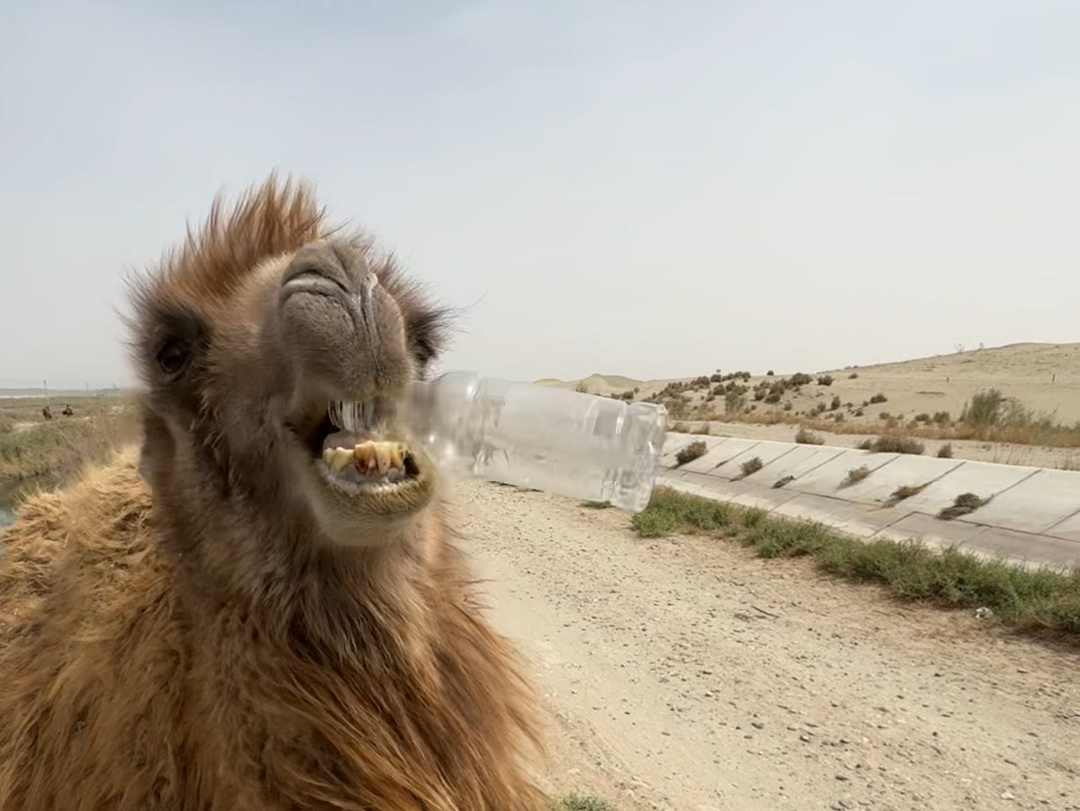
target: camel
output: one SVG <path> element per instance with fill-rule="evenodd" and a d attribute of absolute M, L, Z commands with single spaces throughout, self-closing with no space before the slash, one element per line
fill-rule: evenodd
<path fill-rule="evenodd" d="M 514 647 L 489 625 L 457 538 L 435 465 L 410 439 L 394 407 L 409 381 L 423 378 L 444 346 L 452 319 L 363 234 L 329 226 L 309 184 L 271 176 L 228 207 L 219 194 L 205 223 L 152 268 L 131 278 L 131 352 L 142 381 L 142 440 L 64 490 L 28 498 L 0 542 L 0 809 L 44 811 L 537 811 L 549 802 L 532 778 L 544 754 L 537 699 Z M 340 431 L 328 417 L 330 401 L 361 401 L 369 418 L 356 432 Z"/>

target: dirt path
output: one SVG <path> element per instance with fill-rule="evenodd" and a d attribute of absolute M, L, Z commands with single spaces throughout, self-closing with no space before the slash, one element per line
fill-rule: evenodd
<path fill-rule="evenodd" d="M 547 777 L 556 791 L 589 790 L 608 797 L 623 811 L 652 808 L 697 811 L 848 809 L 955 811 L 961 809 L 1080 809 L 1080 657 L 989 632 L 971 615 L 898 607 L 874 589 L 844 585 L 819 577 L 802 561 L 763 561 L 722 542 L 687 537 L 644 542 L 630 534 L 625 514 L 581 508 L 576 502 L 489 484 L 469 483 L 453 493 L 467 544 L 492 599 L 494 620 L 528 655 L 551 708 L 556 757 Z"/>

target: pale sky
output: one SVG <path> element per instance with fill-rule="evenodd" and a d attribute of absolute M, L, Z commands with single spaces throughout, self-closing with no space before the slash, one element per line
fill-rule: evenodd
<path fill-rule="evenodd" d="M 275 167 L 316 181 L 333 219 L 349 218 L 371 229 L 442 301 L 468 309 L 444 366 L 522 379 L 617 374 L 646 378 L 694 375 L 724 369 L 807 371 L 950 352 L 955 344 L 1080 341 L 1080 1 L 906 0 L 748 2 L 581 0 L 214 2 L 203 0 L 105 2 L 3 2 L 0 41 L 0 386 L 132 383 L 116 310 L 125 306 L 121 272 L 150 264 L 204 214 L 216 191 L 237 192 Z"/>

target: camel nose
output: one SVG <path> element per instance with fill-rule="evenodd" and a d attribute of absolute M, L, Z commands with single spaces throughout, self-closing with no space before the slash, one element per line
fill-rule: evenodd
<path fill-rule="evenodd" d="M 322 246 L 306 246 L 296 253 L 283 275 L 281 280 L 282 292 L 304 289 L 312 291 L 338 292 L 348 295 L 352 294 L 355 288 L 353 279 L 342 261 L 330 250 Z"/>

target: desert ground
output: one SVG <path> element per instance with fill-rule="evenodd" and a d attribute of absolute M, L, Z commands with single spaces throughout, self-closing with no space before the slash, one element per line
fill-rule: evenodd
<path fill-rule="evenodd" d="M 817 575 L 803 560 L 758 560 L 741 548 L 713 539 L 679 536 L 647 541 L 633 536 L 625 513 L 586 508 L 572 501 L 504 486 L 471 482 L 457 487 L 452 496 L 469 549 L 485 579 L 494 622 L 523 648 L 546 698 L 555 748 L 546 783 L 556 791 L 587 791 L 606 796 L 618 810 L 671 809 L 678 811 L 805 811 L 812 809 L 874 809 L 878 811 L 955 811 L 959 809 L 1080 809 L 1080 686 L 1075 679 L 1080 655 L 997 633 L 971 612 L 948 612 L 897 603 L 873 587 L 851 587 Z"/>
<path fill-rule="evenodd" d="M 884 433 L 903 433 L 923 440 L 927 454 L 934 454 L 947 443 L 957 458 L 1067 469 L 1080 469 L 1080 344 L 1024 344 L 968 350 L 951 354 L 885 364 L 819 371 L 804 370 L 810 382 L 785 389 L 773 403 L 767 396 L 776 382 L 788 380 L 797 372 L 781 372 L 780 360 L 774 374 L 739 375 L 739 369 L 703 370 L 700 377 L 643 381 L 617 375 L 594 375 L 581 380 L 543 379 L 540 383 L 636 400 L 651 399 L 668 405 L 672 427 L 721 435 L 792 441 L 800 427 L 810 428 L 829 444 L 852 447 Z M 1005 399 L 996 425 L 976 427 L 963 422 L 964 409 L 978 394 L 997 389 Z M 758 389 L 765 396 L 755 399 Z"/>
<path fill-rule="evenodd" d="M 518 643 L 547 707 L 553 758 L 539 777 L 554 797 L 576 792 L 605 799 L 564 806 L 585 811 L 728 811 L 1032 809 L 1080 811 L 1080 683 L 1080 647 L 1012 635 L 993 618 L 896 600 L 877 586 L 857 585 L 820 574 L 807 559 L 763 559 L 724 538 L 680 534 L 646 540 L 633 532 L 628 514 L 550 495 L 490 483 L 455 482 L 447 494 L 464 543 L 489 596 L 490 614 L 499 629 Z M 724 413 L 726 394 L 707 399 L 719 382 L 680 388 L 669 399 L 691 413 L 675 417 L 693 430 L 792 439 L 799 426 L 809 426 L 832 443 L 848 444 L 889 431 L 923 436 L 928 454 L 947 441 L 959 457 L 1064 467 L 1075 451 L 1068 426 L 1080 418 L 1080 346 L 1025 345 L 876 367 L 833 371 L 831 386 L 813 382 L 788 389 L 773 404 L 753 400 L 753 387 L 790 374 L 735 379 L 747 388 L 743 410 Z M 77 468 L 132 440 L 130 403 L 121 397 L 73 401 L 77 417 L 42 422 L 38 401 L 0 402 L 0 486 L 0 527 L 15 490 L 63 484 Z M 967 430 L 959 417 L 968 401 L 992 385 L 1033 412 L 1055 412 L 1055 445 L 957 438 Z M 642 398 L 673 391 L 668 382 L 596 377 L 548 384 Z M 820 402 L 840 396 L 843 422 L 808 415 Z M 919 422 L 918 414 L 950 411 L 949 423 Z M 888 399 L 856 416 L 862 402 L 880 392 Z"/>

